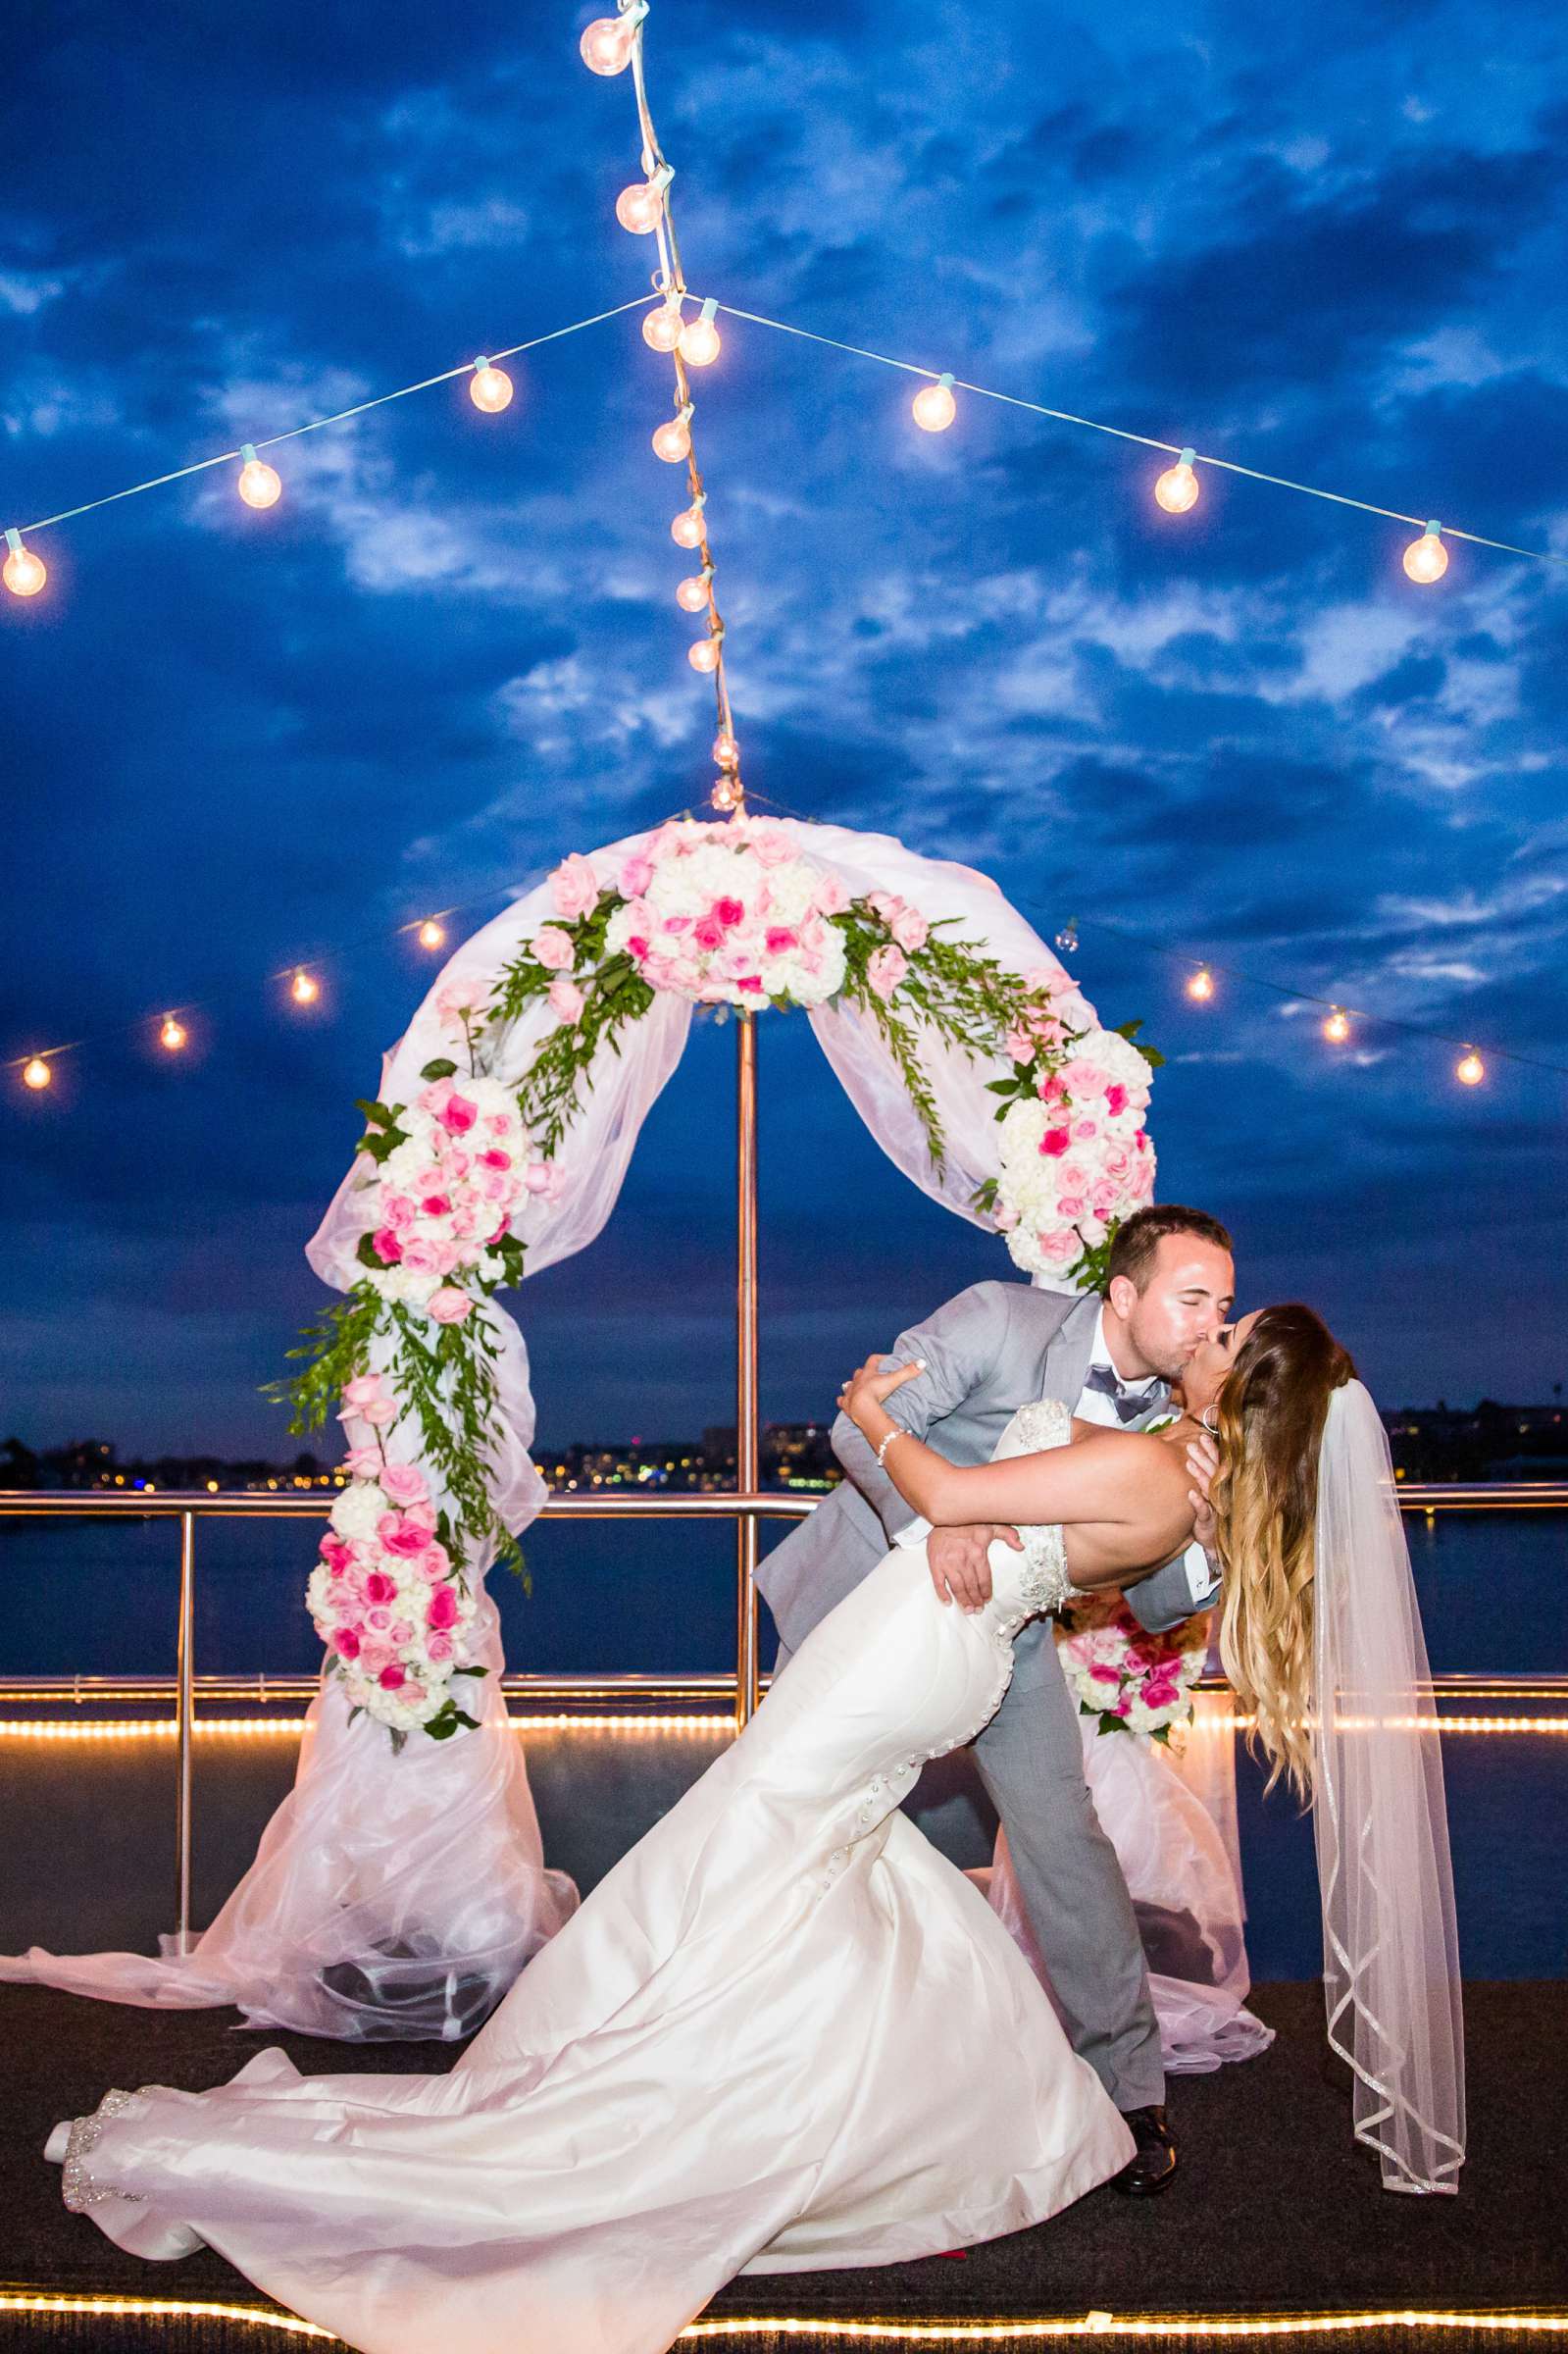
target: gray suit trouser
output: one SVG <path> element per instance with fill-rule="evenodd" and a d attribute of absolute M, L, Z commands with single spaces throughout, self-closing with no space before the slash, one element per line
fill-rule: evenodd
<path fill-rule="evenodd" d="M 1004 1829 L 1028 1919 L 1034 1924 L 1070 2041 L 1121 2111 L 1164 2103 L 1165 2087 L 1161 2046 L 1133 1902 L 1112 1844 L 1100 1824 L 1085 1777 L 1079 1713 L 1058 1661 L 1051 1621 L 1035 1618 L 1021 1629 L 1013 1644 L 1013 1677 L 999 1709 L 973 1744 L 977 1769 Z M 773 1673 L 777 1676 L 793 1654 L 781 1642 Z"/>
<path fill-rule="evenodd" d="M 1004 1828 L 1027 1915 L 1036 1929 L 1071 2041 L 1123 2112 L 1164 2101 L 1164 2066 L 1133 1903 L 1111 1842 L 1100 1825 L 1085 1777 L 1079 1713 L 1058 1661 L 1051 1624 L 1038 1618 L 1024 1626 L 1014 1642 L 1014 1676 L 1003 1702 L 973 1747 L 980 1774 Z"/>

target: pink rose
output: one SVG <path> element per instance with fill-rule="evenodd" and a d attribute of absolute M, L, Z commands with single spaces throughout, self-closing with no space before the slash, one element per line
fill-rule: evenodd
<path fill-rule="evenodd" d="M 554 1203 L 559 1198 L 564 1185 L 564 1180 L 558 1166 L 553 1162 L 534 1161 L 528 1164 L 524 1176 L 524 1185 L 529 1195 Z"/>
<path fill-rule="evenodd" d="M 791 927 L 769 927 L 765 936 L 766 950 L 770 955 L 781 956 L 799 947 L 799 937 Z"/>
<path fill-rule="evenodd" d="M 696 946 L 706 951 L 713 951 L 722 947 L 724 939 L 724 928 L 716 913 L 710 913 L 699 920 L 693 928 L 692 937 Z"/>
<path fill-rule="evenodd" d="M 1056 1203 L 1057 1214 L 1064 1219 L 1075 1221 L 1085 1215 L 1087 1204 L 1085 1197 L 1073 1195 L 1063 1195 Z"/>
<path fill-rule="evenodd" d="M 1015 1063 L 1022 1064 L 1030 1062 L 1035 1057 L 1036 1044 L 1029 1032 L 1015 1026 L 1007 1032 L 1004 1042 L 1007 1053 Z"/>
<path fill-rule="evenodd" d="M 1005 1233 L 1014 1229 L 1019 1221 L 1019 1213 L 1015 1207 L 1004 1202 L 998 1202 L 993 1212 L 994 1223 L 998 1231 Z"/>
<path fill-rule="evenodd" d="M 789 861 L 795 854 L 794 844 L 786 831 L 779 824 L 762 821 L 749 828 L 749 846 L 759 863 L 766 868 L 776 867 Z"/>
<path fill-rule="evenodd" d="M 1070 1132 L 1066 1126 L 1045 1130 L 1041 1138 L 1038 1150 L 1041 1156 L 1060 1157 L 1068 1151 L 1070 1144 Z"/>
<path fill-rule="evenodd" d="M 353 1558 L 350 1547 L 332 1532 L 328 1532 L 321 1541 L 320 1549 L 321 1557 L 334 1575 L 342 1575 L 351 1564 Z"/>
<path fill-rule="evenodd" d="M 737 980 L 736 985 L 739 990 L 751 994 L 763 994 L 763 983 L 760 977 L 755 975 L 742 975 Z"/>
<path fill-rule="evenodd" d="M 474 1101 L 453 1091 L 449 1096 L 437 1115 L 441 1125 L 452 1135 L 462 1135 L 472 1129 L 479 1116 L 478 1106 Z"/>
<path fill-rule="evenodd" d="M 394 1557 L 412 1559 L 425 1552 L 429 1539 L 429 1530 L 412 1524 L 397 1512 L 389 1512 L 382 1515 L 378 1524 L 378 1539 L 384 1551 Z M 389 1601 L 394 1598 L 395 1589 L 384 1594 L 371 1594 L 371 1600 Z M 383 1576 L 382 1572 L 372 1572 L 373 1578 Z"/>
<path fill-rule="evenodd" d="M 1135 1202 L 1142 1202 L 1151 1198 L 1154 1188 L 1155 1171 L 1152 1160 L 1145 1158 L 1136 1162 L 1129 1181 L 1129 1190 Z"/>
<path fill-rule="evenodd" d="M 1075 1099 L 1082 1100 L 1102 1095 L 1111 1083 L 1106 1072 L 1089 1060 L 1075 1058 L 1066 1065 L 1063 1075 L 1066 1086 Z"/>
<path fill-rule="evenodd" d="M 1094 1214 L 1101 1219 L 1107 1221 L 1116 1214 L 1121 1204 L 1121 1189 L 1115 1184 L 1102 1181 L 1091 1190 L 1090 1201 Z"/>
<path fill-rule="evenodd" d="M 892 920 L 890 927 L 893 939 L 905 951 L 916 952 L 925 946 L 929 935 L 929 925 L 923 915 L 913 907 L 905 906 L 900 908 Z"/>
<path fill-rule="evenodd" d="M 383 1224 L 399 1232 L 412 1224 L 418 1213 L 416 1203 L 405 1194 L 383 1194 L 381 1207 Z"/>
<path fill-rule="evenodd" d="M 394 1662 L 388 1663 L 381 1668 L 377 1679 L 381 1688 L 390 1691 L 397 1691 L 408 1681 L 404 1668 Z"/>
<path fill-rule="evenodd" d="M 445 1271 L 439 1264 L 439 1253 L 435 1244 L 430 1240 L 416 1238 L 399 1254 L 408 1271 L 414 1274 L 438 1274 Z"/>
<path fill-rule="evenodd" d="M 581 917 L 595 908 L 600 894 L 598 882 L 591 860 L 578 853 L 571 853 L 549 877 L 549 884 L 557 914 L 570 921 Z"/>
<path fill-rule="evenodd" d="M 630 857 L 623 866 L 620 881 L 621 895 L 629 900 L 640 898 L 648 889 L 653 877 L 654 869 L 651 861 L 645 854 L 638 852 Z"/>
<path fill-rule="evenodd" d="M 420 1213 L 429 1218 L 440 1217 L 450 1214 L 452 1206 L 451 1197 L 443 1191 L 423 1196 L 419 1205 Z"/>
<path fill-rule="evenodd" d="M 365 1578 L 366 1601 L 373 1606 L 386 1606 L 395 1601 L 398 1591 L 395 1581 L 385 1571 L 372 1570 Z"/>
<path fill-rule="evenodd" d="M 547 970 L 558 972 L 571 970 L 575 960 L 575 945 L 569 935 L 557 926 L 544 925 L 534 936 L 531 945 L 532 953 L 536 961 Z"/>
<path fill-rule="evenodd" d="M 381 1459 L 378 1446 L 367 1445 L 349 1449 L 343 1459 L 342 1468 L 352 1479 L 374 1479 L 379 1476 Z"/>
<path fill-rule="evenodd" d="M 867 978 L 871 987 L 885 1002 L 890 1000 L 907 973 L 907 960 L 901 948 L 890 943 L 874 951 L 867 963 Z"/>
<path fill-rule="evenodd" d="M 1128 1106 L 1128 1094 L 1125 1086 L 1118 1083 L 1109 1086 L 1105 1092 L 1108 1112 L 1114 1117 L 1121 1115 Z"/>
<path fill-rule="evenodd" d="M 906 903 L 894 895 L 879 890 L 866 895 L 866 904 L 889 929 L 894 918 Z"/>
<path fill-rule="evenodd" d="M 372 1234 L 373 1247 L 382 1260 L 389 1263 L 395 1263 L 403 1257 L 403 1246 L 397 1234 L 389 1226 L 384 1226 Z"/>
<path fill-rule="evenodd" d="M 363 1641 L 360 1654 L 360 1664 L 365 1673 L 375 1677 L 390 1658 L 390 1646 L 382 1639 L 377 1638 Z"/>
<path fill-rule="evenodd" d="M 1039 1100 L 1048 1104 L 1065 1100 L 1066 1090 L 1059 1074 L 1050 1073 L 1039 1081 L 1037 1091 Z"/>
<path fill-rule="evenodd" d="M 361 1650 L 362 1637 L 360 1629 L 353 1624 L 337 1627 L 331 1638 L 333 1647 L 344 1659 L 354 1660 Z"/>
<path fill-rule="evenodd" d="M 1090 1115 L 1076 1115 L 1071 1124 L 1071 1133 L 1074 1144 L 1085 1144 L 1094 1141 L 1100 1135 L 1100 1123 Z"/>
<path fill-rule="evenodd" d="M 477 1013 L 487 1005 L 492 985 L 488 978 L 475 976 L 451 980 L 444 984 L 436 994 L 435 1008 L 439 1020 L 448 1027 L 458 1023 L 463 1015 Z"/>
<path fill-rule="evenodd" d="M 437 1542 L 431 1544 L 417 1563 L 418 1573 L 431 1584 L 448 1574 L 450 1567 L 450 1558 L 445 1548 Z"/>
<path fill-rule="evenodd" d="M 727 930 L 733 929 L 743 923 L 745 912 L 743 901 L 731 897 L 723 897 L 716 902 L 713 912 L 720 924 Z"/>
<path fill-rule="evenodd" d="M 450 1635 L 440 1633 L 432 1633 L 428 1637 L 426 1649 L 432 1663 L 443 1663 L 454 1657 L 455 1645 Z"/>
<path fill-rule="evenodd" d="M 843 911 L 849 904 L 849 892 L 841 876 L 832 870 L 823 872 L 818 881 L 813 894 L 814 906 L 822 915 L 831 916 Z"/>
<path fill-rule="evenodd" d="M 389 1406 L 395 1415 L 395 1401 L 383 1375 L 369 1374 L 355 1377 L 345 1384 L 342 1394 L 345 1407 L 367 1419 L 373 1418 L 369 1410 L 376 1406 Z"/>
<path fill-rule="evenodd" d="M 412 1621 L 403 1618 L 394 1622 L 389 1631 L 392 1640 L 400 1646 L 405 1646 L 414 1640 L 416 1629 Z"/>
<path fill-rule="evenodd" d="M 1131 1152 L 1119 1147 L 1113 1147 L 1103 1154 L 1102 1167 L 1107 1180 L 1118 1183 L 1125 1180 L 1133 1164 Z"/>
<path fill-rule="evenodd" d="M 425 1474 L 417 1465 L 409 1463 L 388 1463 L 379 1470 L 379 1484 L 383 1492 L 392 1502 L 402 1505 L 426 1502 L 429 1498 L 429 1488 Z"/>
<path fill-rule="evenodd" d="M 1060 1268 L 1076 1260 L 1081 1254 L 1082 1247 L 1077 1237 L 1071 1233 L 1057 1229 L 1037 1236 L 1037 1243 L 1041 1257 L 1053 1268 Z"/>
<path fill-rule="evenodd" d="M 575 1024 L 580 1020 L 585 1004 L 583 994 L 576 984 L 563 978 L 552 983 L 547 994 L 549 1003 L 561 1025 Z"/>
<path fill-rule="evenodd" d="M 436 1631 L 447 1631 L 457 1623 L 459 1612 L 457 1597 L 452 1585 L 443 1582 L 432 1589 L 430 1596 L 426 1616 L 428 1626 Z"/>
<path fill-rule="evenodd" d="M 366 1624 L 379 1636 L 386 1633 L 390 1625 L 390 1612 L 387 1607 L 379 1606 L 369 1610 L 366 1614 Z M 389 1652 L 389 1645 L 382 1649 L 381 1656 L 387 1656 Z"/>

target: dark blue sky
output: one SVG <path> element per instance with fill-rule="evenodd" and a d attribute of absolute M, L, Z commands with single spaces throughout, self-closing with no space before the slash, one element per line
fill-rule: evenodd
<path fill-rule="evenodd" d="M 51 592 L 0 612 L 9 890 L 0 1052 L 87 1037 L 46 1100 L 3 1093 L 9 1263 L 0 1295 L 0 1423 L 37 1445 L 91 1431 L 134 1445 L 285 1446 L 279 1417 L 254 1396 L 319 1295 L 300 1254 L 357 1131 L 352 1110 L 429 978 L 396 923 L 510 886 L 703 793 L 712 704 L 683 662 L 670 474 L 647 452 L 668 371 L 617 321 L 522 363 L 514 410 L 487 422 L 451 386 L 284 450 L 281 507 L 252 516 L 224 476 L 147 495 L 40 537 Z M 748 778 L 784 805 L 986 865 L 1049 932 L 1093 913 L 1307 990 L 1564 1062 L 1566 573 L 1459 547 L 1438 591 L 1403 581 L 1404 529 L 1219 476 L 1182 525 L 1152 509 L 1146 453 L 974 400 L 940 438 L 915 433 L 899 378 L 733 323 L 699 414 Z M 1289 9 L 897 6 L 655 4 L 648 64 L 692 284 L 733 303 L 1266 469 L 1566 554 L 1568 75 L 1559 10 L 1544 1 Z M 635 161 L 630 89 L 579 65 L 582 10 L 177 4 L 134 15 L 94 1 L 8 18 L 0 235 L 0 521 L 25 521 L 552 328 L 638 292 L 651 257 L 610 215 Z M 1164 1196 L 1199 1200 L 1235 1224 L 1246 1301 L 1301 1292 L 1330 1313 L 1385 1400 L 1536 1394 L 1566 1377 L 1561 1077 L 1496 1061 L 1482 1091 L 1457 1088 L 1449 1050 L 1377 1030 L 1336 1054 L 1307 1016 L 1235 985 L 1205 1013 L 1183 1000 L 1180 968 L 1085 927 L 1079 972 L 1109 1020 L 1142 1014 L 1173 1059 L 1154 1096 Z M 546 1435 L 683 1432 L 729 1412 L 731 1034 L 705 1029 L 654 1118 L 613 1229 L 523 1296 Z M 797 1016 L 763 1037 L 767 1411 L 819 1412 L 853 1359 L 963 1282 L 1009 1269 L 1000 1246 L 914 1197 L 863 1138 Z M 321 1011 L 299 1018 L 266 975 L 333 947 Z M 188 1057 L 163 1060 L 133 1018 L 201 998 Z"/>

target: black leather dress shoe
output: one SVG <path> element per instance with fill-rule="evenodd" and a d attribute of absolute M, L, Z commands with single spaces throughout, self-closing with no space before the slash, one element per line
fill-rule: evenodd
<path fill-rule="evenodd" d="M 1142 2197 L 1154 2195 L 1168 2188 L 1177 2171 L 1177 2151 L 1163 2106 L 1151 2105 L 1122 2114 L 1137 2142 L 1136 2156 L 1111 2179 L 1112 2187 L 1126 2196 Z"/>

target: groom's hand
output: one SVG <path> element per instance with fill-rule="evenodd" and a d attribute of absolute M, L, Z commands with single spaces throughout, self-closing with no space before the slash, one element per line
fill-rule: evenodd
<path fill-rule="evenodd" d="M 968 1527 L 936 1527 L 927 1540 L 928 1564 L 937 1599 L 945 1606 L 951 1601 L 970 1613 L 982 1610 L 991 1597 L 992 1581 L 987 1550 L 992 1542 L 1001 1541 L 1023 1551 L 1023 1541 L 1015 1527 L 997 1524 L 984 1524 Z"/>
<path fill-rule="evenodd" d="M 1210 1498 L 1211 1483 L 1219 1468 L 1218 1449 L 1212 1437 L 1206 1432 L 1187 1447 L 1186 1459 L 1189 1473 L 1193 1482 L 1187 1498 L 1194 1510 L 1194 1540 L 1212 1557 L 1214 1551 L 1216 1524 Z"/>

